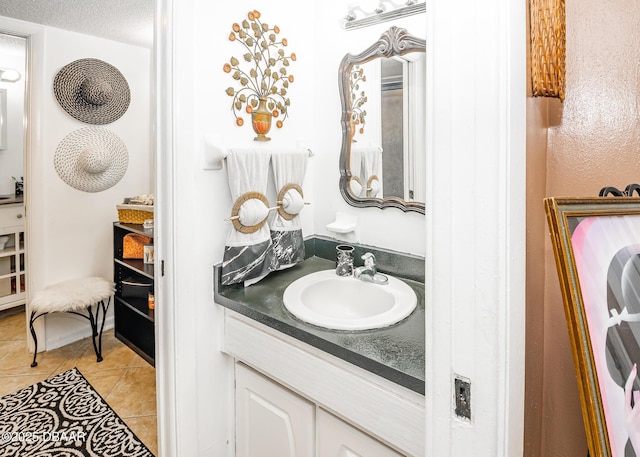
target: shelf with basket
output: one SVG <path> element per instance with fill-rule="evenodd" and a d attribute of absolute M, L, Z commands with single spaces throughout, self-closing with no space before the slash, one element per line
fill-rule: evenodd
<path fill-rule="evenodd" d="M 114 222 L 114 245 L 114 282 L 116 286 L 114 311 L 115 327 L 115 336 L 122 341 L 151 364 L 154 365 L 155 355 L 155 324 L 154 307 L 149 305 L 156 305 L 153 298 L 154 290 L 154 266 L 148 252 L 153 243 L 153 229 L 147 229 L 141 224 Z M 147 258 L 143 258 L 146 250 Z"/>

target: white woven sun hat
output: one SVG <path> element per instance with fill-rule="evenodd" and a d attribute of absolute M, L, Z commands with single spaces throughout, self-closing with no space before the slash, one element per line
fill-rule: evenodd
<path fill-rule="evenodd" d="M 61 179 L 73 188 L 86 192 L 99 192 L 107 189 L 118 183 L 126 172 L 129 158 L 127 149 L 123 141 L 114 133 L 104 128 L 96 127 L 87 127 L 70 133 L 61 141 L 56 149 L 54 157 L 54 164 L 56 171 Z"/>
<path fill-rule="evenodd" d="M 91 124 L 108 124 L 120 118 L 127 111 L 130 101 L 130 91 L 129 86 L 125 78 L 117 68 L 99 59 L 86 58 L 74 61 L 63 67 L 55 76 L 53 87 L 56 98 L 63 109 L 76 119 Z"/>

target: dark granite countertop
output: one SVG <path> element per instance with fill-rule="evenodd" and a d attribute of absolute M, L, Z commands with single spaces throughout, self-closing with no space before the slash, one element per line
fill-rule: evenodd
<path fill-rule="evenodd" d="M 219 268 L 215 267 L 215 300 L 219 304 L 344 360 L 421 394 L 425 392 L 425 339 L 424 284 L 418 281 L 402 278 L 416 293 L 418 300 L 418 306 L 410 316 L 395 325 L 380 329 L 360 331 L 340 331 L 324 329 L 301 321 L 286 310 L 283 303 L 283 293 L 287 286 L 296 279 L 316 271 L 335 268 L 335 262 L 321 257 L 313 256 L 289 269 L 272 273 L 260 282 L 249 287 L 219 286 Z"/>
<path fill-rule="evenodd" d="M 18 204 L 22 204 L 23 202 L 23 195 L 19 195 L 17 196 L 13 194 L 8 194 L 4 195 L 0 195 L 0 205 Z"/>

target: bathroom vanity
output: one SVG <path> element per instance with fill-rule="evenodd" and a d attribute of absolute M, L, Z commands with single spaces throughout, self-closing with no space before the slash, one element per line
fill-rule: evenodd
<path fill-rule="evenodd" d="M 24 209 L 22 196 L 9 195 L 0 195 L 0 311 L 25 304 L 26 299 L 25 242 L 25 228 Z"/>
<path fill-rule="evenodd" d="M 250 446 L 273 447 L 273 455 L 318 456 L 337 456 L 343 448 L 368 456 L 424 455 L 424 308 L 424 259 L 375 249 L 380 271 L 404 280 L 416 293 L 419 304 L 409 317 L 390 327 L 359 331 L 340 331 L 324 329 L 299 320 L 286 310 L 283 303 L 284 290 L 296 279 L 317 271 L 335 269 L 335 240 L 313 237 L 305 241 L 307 260 L 289 269 L 273 273 L 250 287 L 220 286 L 218 267 L 214 269 L 216 302 L 225 307 L 225 326 L 223 351 L 235 359 L 236 399 L 236 447 L 239 456 Z M 373 248 L 356 246 L 356 258 Z M 293 441 L 283 438 L 294 435 Z"/>

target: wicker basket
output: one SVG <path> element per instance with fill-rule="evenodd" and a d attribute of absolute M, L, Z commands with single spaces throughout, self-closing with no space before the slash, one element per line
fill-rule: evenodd
<path fill-rule="evenodd" d="M 120 204 L 116 206 L 118 213 L 118 221 L 124 223 L 143 224 L 145 220 L 154 218 L 154 210 L 153 206 L 147 205 Z"/>
<path fill-rule="evenodd" d="M 566 33 L 565 0 L 529 0 L 530 16 L 531 64 L 532 96 L 553 97 L 564 101 L 566 81 L 565 55 L 566 51 Z"/>
<path fill-rule="evenodd" d="M 134 233 L 129 233 L 124 236 L 122 241 L 123 243 L 123 259 L 144 259 L 144 246 L 152 244 L 152 238 L 140 234 Z"/>

